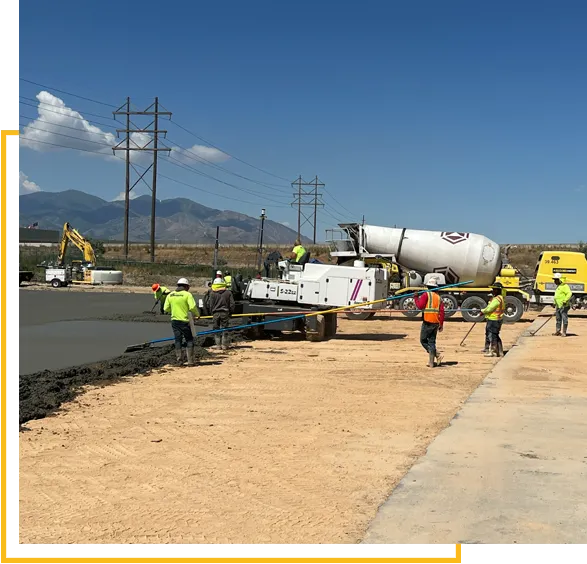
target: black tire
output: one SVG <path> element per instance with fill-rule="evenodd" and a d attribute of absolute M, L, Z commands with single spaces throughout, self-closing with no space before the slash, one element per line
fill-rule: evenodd
<path fill-rule="evenodd" d="M 325 336 L 327 339 L 333 338 L 336 334 L 337 330 L 337 316 L 336 312 L 331 314 L 325 314 L 326 325 Z"/>
<path fill-rule="evenodd" d="M 504 323 L 513 323 L 517 322 L 522 318 L 524 311 L 524 305 L 520 299 L 514 296 L 507 295 L 505 299 Z"/>
<path fill-rule="evenodd" d="M 56 278 L 51 281 L 51 284 L 53 288 L 57 288 L 61 287 L 62 283 L 59 279 Z"/>
<path fill-rule="evenodd" d="M 403 296 L 399 301 L 399 308 L 406 317 L 413 318 L 417 317 L 420 313 L 415 304 L 414 296 Z"/>
<path fill-rule="evenodd" d="M 373 311 L 347 311 L 345 314 L 348 319 L 357 320 L 366 320 L 370 319 L 375 316 L 375 312 Z"/>
<path fill-rule="evenodd" d="M 463 301 L 461 305 L 461 314 L 465 321 L 472 322 L 479 322 L 483 321 L 484 317 L 480 310 L 485 308 L 487 306 L 487 302 L 483 298 L 476 296 L 469 296 Z M 463 310 L 470 310 L 468 309 L 479 310 L 477 311 L 462 311 Z"/>
<path fill-rule="evenodd" d="M 445 318 L 449 318 L 455 315 L 457 311 L 458 307 L 458 303 L 457 299 L 453 296 L 449 294 L 442 294 L 441 298 L 443 302 L 445 310 Z"/>

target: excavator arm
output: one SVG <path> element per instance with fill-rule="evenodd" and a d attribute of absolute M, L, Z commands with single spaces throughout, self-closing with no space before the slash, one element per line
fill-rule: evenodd
<path fill-rule="evenodd" d="M 64 266 L 65 256 L 69 242 L 75 245 L 82 253 L 84 258 L 84 262 L 95 265 L 96 259 L 92 245 L 76 230 L 68 223 L 65 223 L 63 229 L 61 241 L 59 246 L 58 263 L 60 266 Z"/>

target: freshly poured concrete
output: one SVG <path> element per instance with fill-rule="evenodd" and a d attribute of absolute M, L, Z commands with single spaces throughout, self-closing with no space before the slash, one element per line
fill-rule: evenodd
<path fill-rule="evenodd" d="M 20 303 L 19 374 L 27 374 L 46 369 L 53 370 L 108 359 L 122 354 L 128 345 L 173 336 L 169 323 L 131 323 L 98 320 L 116 314 L 137 314 L 150 309 L 154 302 L 152 296 L 147 294 L 85 293 L 68 292 L 65 288 L 63 292 L 51 291 L 19 291 Z"/>
<path fill-rule="evenodd" d="M 174 336 L 170 324 L 158 323 L 135 323 L 108 321 L 61 321 L 39 325 L 20 327 L 19 374 L 27 374 L 47 369 L 54 370 L 87 363 L 105 360 L 121 355 L 128 345 Z"/>
<path fill-rule="evenodd" d="M 587 336 L 587 319 L 570 318 L 570 335 L 567 339 L 551 336 L 554 326 L 553 320 L 535 336 L 524 337 L 495 368 L 470 398 L 451 423 L 431 444 L 426 453 L 405 476 L 379 510 L 364 539 L 364 543 L 587 543 Z M 536 330 L 545 320 L 539 317 L 529 330 Z"/>

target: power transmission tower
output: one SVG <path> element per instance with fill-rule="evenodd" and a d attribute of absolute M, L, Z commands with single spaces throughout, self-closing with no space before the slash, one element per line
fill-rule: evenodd
<path fill-rule="evenodd" d="M 117 151 L 124 151 L 126 167 L 125 196 L 124 239 L 124 256 L 128 259 L 129 242 L 128 238 L 129 226 L 130 192 L 142 180 L 152 192 L 150 246 L 151 262 L 155 261 L 155 231 L 156 209 L 157 165 L 159 151 L 172 151 L 166 147 L 159 147 L 159 134 L 166 136 L 167 130 L 159 130 L 159 116 L 167 116 L 170 120 L 172 113 L 165 110 L 161 112 L 158 96 L 149 107 L 141 111 L 131 108 L 130 98 L 127 96 L 126 103 L 113 112 L 114 116 L 122 115 L 126 116 L 126 129 L 117 129 L 117 135 L 124 133 L 126 137 L 113 148 L 114 155 Z M 131 160 L 131 151 L 152 152 L 154 161 L 140 174 Z M 131 116 L 149 116 L 150 123 L 143 127 L 139 127 L 131 120 Z M 150 185 L 145 179 L 146 174 L 152 169 L 152 181 Z M 138 177 L 131 186 L 131 167 Z"/>
<path fill-rule="evenodd" d="M 304 181 L 300 175 L 296 180 L 291 183 L 293 188 L 297 188 L 297 192 L 293 193 L 294 201 L 290 204 L 294 207 L 297 206 L 298 210 L 298 228 L 297 230 L 298 238 L 301 238 L 301 230 L 304 225 L 309 224 L 313 225 L 313 243 L 316 244 L 317 214 L 318 206 L 324 205 L 321 201 L 322 193 L 318 192 L 319 187 L 323 187 L 326 185 L 320 181 L 316 175 L 314 181 L 308 182 Z M 304 208 L 313 206 L 313 212 L 306 213 Z"/>

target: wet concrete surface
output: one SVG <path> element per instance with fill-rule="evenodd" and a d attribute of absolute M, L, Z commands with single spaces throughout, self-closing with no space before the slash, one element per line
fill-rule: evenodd
<path fill-rule="evenodd" d="M 98 385 L 115 382 L 125 377 L 148 373 L 152 369 L 161 367 L 174 361 L 173 343 L 148 348 L 129 354 L 123 354 L 127 346 L 173 336 L 169 317 L 145 314 L 154 304 L 152 295 L 136 294 L 19 291 L 19 419 L 21 425 L 31 419 L 42 418 L 58 409 L 63 403 L 72 400 L 86 384 Z M 209 355 L 203 347 L 211 344 L 212 338 L 196 339 L 196 358 Z"/>

